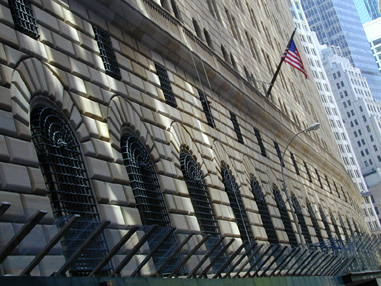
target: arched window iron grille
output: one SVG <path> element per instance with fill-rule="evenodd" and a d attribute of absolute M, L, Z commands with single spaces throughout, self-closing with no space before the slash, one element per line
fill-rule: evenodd
<path fill-rule="evenodd" d="M 314 229 L 319 242 L 323 242 L 324 240 L 322 235 L 321 230 L 318 223 L 315 213 L 309 201 L 307 200 L 306 202 L 308 211 L 312 222 L 313 226 Z"/>
<path fill-rule="evenodd" d="M 256 128 L 254 128 L 255 135 L 257 139 L 257 141 L 261 151 L 261 155 L 265 157 L 267 157 L 266 151 L 261 137 L 260 131 Z"/>
<path fill-rule="evenodd" d="M 29 0 L 9 0 L 8 2 L 12 17 L 14 22 L 15 28 L 17 30 L 35 39 L 39 37 L 38 29 L 35 17 L 34 17 L 32 8 Z"/>
<path fill-rule="evenodd" d="M 294 167 L 295 171 L 297 175 L 300 175 L 299 169 L 294 155 L 291 151 L 290 154 Z"/>
<path fill-rule="evenodd" d="M 311 235 L 309 233 L 307 225 L 303 214 L 302 209 L 295 195 L 293 194 L 291 197 L 291 198 L 295 212 L 297 216 L 299 224 L 301 228 L 302 233 L 305 239 L 307 245 L 313 244 L 312 243 Z"/>
<path fill-rule="evenodd" d="M 153 163 L 148 152 L 140 140 L 135 136 L 131 134 L 124 134 L 121 138 L 121 148 L 124 164 L 126 168 L 135 199 L 137 208 L 139 212 L 143 225 L 156 225 L 167 228 L 171 227 L 171 224 L 168 212 Z M 153 259 L 156 266 L 160 265 L 173 247 L 177 245 L 175 236 L 171 235 L 155 253 Z M 176 261 L 173 261 L 161 272 L 165 273 L 170 272 L 176 265 Z M 158 229 L 156 234 L 159 240 L 164 233 Z M 151 248 L 155 246 L 155 241 L 148 241 Z"/>
<path fill-rule="evenodd" d="M 220 231 L 211 201 L 211 199 L 204 180 L 200 167 L 189 153 L 185 152 L 181 152 L 180 156 L 180 160 L 181 168 L 185 181 L 187 185 L 191 201 L 202 232 L 214 236 L 220 236 Z"/>
<path fill-rule="evenodd" d="M 297 240 L 294 232 L 292 226 L 286 207 L 286 206 L 281 195 L 281 194 L 277 188 L 278 187 L 273 186 L 273 192 L 275 200 L 281 216 L 281 219 L 283 223 L 285 228 L 285 232 L 287 233 L 289 240 L 289 244 L 293 246 L 298 246 Z"/>
<path fill-rule="evenodd" d="M 252 193 L 253 193 L 255 202 L 256 202 L 260 216 L 268 238 L 268 241 L 272 244 L 278 244 L 279 242 L 270 214 L 268 208 L 267 204 L 264 197 L 260 186 L 256 179 L 252 176 L 251 175 L 250 181 Z"/>
<path fill-rule="evenodd" d="M 243 242 L 254 242 L 254 237 L 252 232 L 250 223 L 246 212 L 238 186 L 233 176 L 226 163 L 222 163 L 221 171 L 222 179 L 227 194 L 230 202 L 230 205 L 234 213 L 238 227 L 240 232 L 241 238 Z"/>
<path fill-rule="evenodd" d="M 76 224 L 65 235 L 62 242 L 64 250 L 64 256 L 68 259 L 96 228 L 100 223 L 100 219 L 97 211 L 96 204 L 91 188 L 80 148 L 75 136 L 67 121 L 61 114 L 51 107 L 41 106 L 34 109 L 31 114 L 31 126 L 32 140 L 34 144 L 49 196 L 51 202 L 53 213 L 57 222 L 62 222 L 57 227 L 62 227 L 70 218 L 73 214 L 79 214 L 81 217 Z M 85 251 L 71 268 L 70 272 L 72 276 L 87 276 L 108 252 L 104 234 L 102 233 Z M 109 264 L 102 269 L 101 275 L 108 275 L 111 265 Z"/>
<path fill-rule="evenodd" d="M 330 229 L 330 227 L 326 217 L 324 211 L 320 205 L 319 210 L 322 220 L 323 223 L 326 231 L 328 235 L 329 239 L 332 239 L 333 238 L 332 233 Z"/>
<path fill-rule="evenodd" d="M 162 90 L 167 104 L 173 107 L 177 107 L 177 105 L 174 94 L 173 93 L 167 71 L 163 66 L 157 63 L 155 63 L 156 70 L 158 75 L 161 87 Z"/>
<path fill-rule="evenodd" d="M 118 80 L 121 78 L 120 71 L 119 67 L 111 41 L 109 33 L 103 30 L 96 26 L 93 26 L 94 33 L 95 37 L 95 39 L 97 42 L 102 60 L 104 65 L 106 74 L 107 74 Z"/>
<path fill-rule="evenodd" d="M 200 95 L 200 100 L 202 104 L 203 110 L 205 114 L 208 124 L 210 127 L 215 128 L 215 125 L 214 120 L 212 116 L 209 102 L 207 99 L 205 94 L 199 89 L 198 88 L 199 97 Z"/>

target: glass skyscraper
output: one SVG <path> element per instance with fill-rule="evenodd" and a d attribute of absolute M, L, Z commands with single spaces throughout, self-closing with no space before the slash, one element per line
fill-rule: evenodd
<path fill-rule="evenodd" d="M 379 13 L 378 4 L 378 0 L 354 0 L 355 5 L 360 17 L 361 23 L 363 24 L 372 20 L 374 20 L 380 17 L 381 17 L 381 14 Z"/>
<path fill-rule="evenodd" d="M 369 44 L 353 0 L 302 0 L 302 4 L 306 17 L 311 29 L 316 32 L 318 39 L 321 44 L 340 46 L 344 57 L 348 58 L 353 65 L 361 70 L 362 74 L 366 78 L 374 98 L 381 101 L 381 76 L 369 46 Z"/>

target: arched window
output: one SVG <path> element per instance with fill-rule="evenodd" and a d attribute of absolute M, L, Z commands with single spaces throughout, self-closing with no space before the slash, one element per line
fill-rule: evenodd
<path fill-rule="evenodd" d="M 264 197 L 260 186 L 256 179 L 252 176 L 251 175 L 250 181 L 252 192 L 254 196 L 254 199 L 257 205 L 260 216 L 268 238 L 268 241 L 273 244 L 278 244 L 279 242 L 269 211 Z"/>
<path fill-rule="evenodd" d="M 223 57 L 225 61 L 225 62 L 230 63 L 228 53 L 227 53 L 225 48 L 222 44 L 221 46 L 221 50 Z"/>
<path fill-rule="evenodd" d="M 322 220 L 323 223 L 329 238 L 330 239 L 334 238 L 332 236 L 332 235 L 329 225 L 329 224 L 326 217 L 324 212 L 321 206 L 320 205 L 319 210 Z"/>
<path fill-rule="evenodd" d="M 228 168 L 227 164 L 223 162 L 221 167 L 221 171 L 222 179 L 227 194 L 230 202 L 230 205 L 234 213 L 238 227 L 240 232 L 241 238 L 243 242 L 254 242 L 254 237 L 251 228 L 250 224 L 242 199 L 238 186 L 231 172 Z"/>
<path fill-rule="evenodd" d="M 307 200 L 306 202 L 308 211 L 314 228 L 316 234 L 319 241 L 319 242 L 323 242 L 324 240 L 322 235 L 321 232 L 320 228 L 317 221 L 315 213 L 309 201 Z"/>
<path fill-rule="evenodd" d="M 273 188 L 273 192 L 277 206 L 279 210 L 281 217 L 281 221 L 282 219 L 285 228 L 285 232 L 287 233 L 289 240 L 289 244 L 294 246 L 298 245 L 295 234 L 292 227 L 291 221 L 288 214 L 286 207 L 286 206 L 281 195 L 281 194 L 278 189 L 274 186 Z"/>
<path fill-rule="evenodd" d="M 211 199 L 204 180 L 200 167 L 189 153 L 183 150 L 180 155 L 180 160 L 181 168 L 185 181 L 187 185 L 191 201 L 202 232 L 214 236 L 220 236 L 220 231 L 211 201 Z"/>
<path fill-rule="evenodd" d="M 293 194 L 291 197 L 291 198 L 295 212 L 297 216 L 299 224 L 301 228 L 302 233 L 305 239 L 307 245 L 312 244 L 311 236 L 310 236 L 306 222 L 303 214 L 302 209 L 295 195 Z"/>
<path fill-rule="evenodd" d="M 148 152 L 140 140 L 134 134 L 124 134 L 121 138 L 121 148 L 124 164 L 126 168 L 135 199 L 137 208 L 139 212 L 143 225 L 157 225 L 160 227 L 171 227 L 169 215 L 159 183 L 153 163 Z M 153 259 L 156 266 L 159 266 L 163 261 L 168 253 L 177 243 L 174 235 L 171 235 L 155 253 Z M 167 273 L 174 267 L 173 263 L 162 271 Z M 156 246 L 155 242 L 148 240 L 150 247 Z M 165 234 L 157 230 L 159 236 Z"/>
<path fill-rule="evenodd" d="M 47 189 L 54 215 L 59 227 L 63 225 L 72 215 L 77 214 L 81 216 L 76 225 L 69 230 L 65 235 L 62 242 L 66 259 L 68 259 L 96 228 L 100 222 L 100 218 L 97 211 L 96 202 L 91 190 L 91 187 L 80 148 L 77 140 L 67 120 L 57 111 L 54 108 L 46 106 L 38 106 L 31 111 L 31 126 L 32 140 L 34 144 Z M 87 249 L 70 269 L 71 276 L 87 276 L 92 270 L 108 252 L 104 235 L 102 233 Z M 100 273 L 105 276 L 111 268 L 108 264 Z"/>

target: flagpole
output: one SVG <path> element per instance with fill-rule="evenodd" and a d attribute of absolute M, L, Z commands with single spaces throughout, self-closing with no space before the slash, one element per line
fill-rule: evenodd
<path fill-rule="evenodd" d="M 286 54 L 283 56 L 282 57 L 280 63 L 279 63 L 276 71 L 273 77 L 269 87 L 266 93 L 266 97 L 268 98 L 270 96 L 272 88 L 275 82 L 281 67 L 282 63 L 284 62 Z M 292 34 L 289 42 L 286 48 L 287 49 L 288 49 L 296 31 L 296 28 L 295 28 Z"/>

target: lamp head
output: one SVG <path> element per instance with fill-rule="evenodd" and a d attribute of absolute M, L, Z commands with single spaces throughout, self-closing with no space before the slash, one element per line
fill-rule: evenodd
<path fill-rule="evenodd" d="M 305 132 L 310 132 L 308 131 L 318 130 L 320 127 L 320 123 L 316 122 L 318 123 L 315 123 L 310 126 L 303 131 Z"/>

